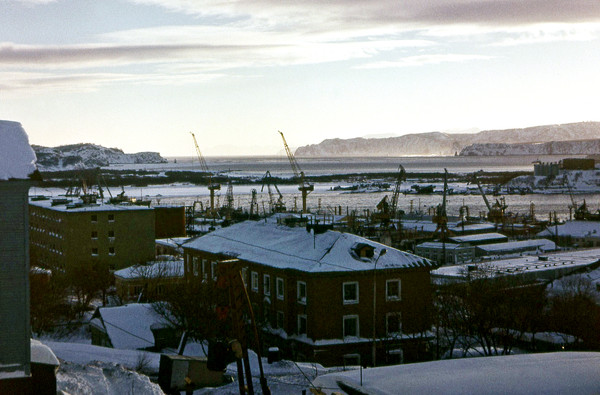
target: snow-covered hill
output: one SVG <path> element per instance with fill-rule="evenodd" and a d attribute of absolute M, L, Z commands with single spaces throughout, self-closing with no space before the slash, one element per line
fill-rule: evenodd
<path fill-rule="evenodd" d="M 422 156 L 437 155 L 453 155 L 461 151 L 466 147 L 473 144 L 493 144 L 544 143 L 562 141 L 600 139 L 600 122 L 581 122 L 568 124 L 538 126 L 520 129 L 490 130 L 472 134 L 459 134 L 435 132 L 430 133 L 410 134 L 389 138 L 381 138 L 327 139 L 318 144 L 299 147 L 294 154 L 301 157 L 332 156 L 405 156 L 418 155 Z"/>
<path fill-rule="evenodd" d="M 461 156 L 487 156 L 510 155 L 591 155 L 600 153 L 600 140 L 593 140 L 561 141 L 554 141 L 546 143 L 514 144 L 491 143 L 483 144 L 473 144 L 463 149 L 460 153 Z"/>
<path fill-rule="evenodd" d="M 40 171 L 69 170 L 77 168 L 93 168 L 105 166 L 112 164 L 153 163 L 165 163 L 168 161 L 161 157 L 159 153 L 155 152 L 144 152 L 129 154 L 124 153 L 121 149 L 115 148 L 108 148 L 93 144 L 75 144 L 55 147 L 45 147 L 34 145 L 32 147 L 37 155 L 37 166 Z"/>

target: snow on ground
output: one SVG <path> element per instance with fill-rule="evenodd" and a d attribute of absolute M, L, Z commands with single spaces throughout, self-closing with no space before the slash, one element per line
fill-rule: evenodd
<path fill-rule="evenodd" d="M 118 364 L 107 362 L 95 362 L 86 365 L 82 365 L 63 361 L 57 374 L 57 389 L 68 394 L 120 395 L 125 394 L 154 394 L 159 395 L 164 394 L 158 384 L 152 383 L 148 377 L 126 368 Z"/>
<path fill-rule="evenodd" d="M 153 376 L 158 374 L 160 358 L 159 353 L 130 350 L 120 350 L 80 343 L 66 343 L 46 340 L 42 342 L 50 347 L 60 360 L 61 364 L 57 378 L 58 389 L 70 394 L 162 394 L 157 384 L 153 384 L 147 376 L 136 372 L 136 369 Z M 296 363 L 285 360 L 269 364 L 266 358 L 262 358 L 264 374 L 272 394 L 301 394 L 303 390 L 308 390 L 312 381 L 320 375 L 340 370 L 337 368 L 325 368 L 319 364 L 307 363 Z M 194 393 L 198 395 L 209 394 L 239 394 L 239 389 L 237 379 L 220 387 L 198 389 Z M 260 372 L 256 353 L 249 351 L 249 357 L 255 393 L 260 394 Z M 186 355 L 202 355 L 202 349 L 199 344 L 191 343 L 186 348 Z M 227 367 L 226 375 L 237 378 L 237 365 L 233 363 Z"/>
<path fill-rule="evenodd" d="M 323 388 L 324 392 L 330 394 L 335 391 L 340 391 L 340 383 L 367 394 L 430 394 L 434 393 L 455 394 L 574 394 L 591 394 L 600 392 L 600 377 L 598 369 L 600 365 L 600 352 L 560 352 L 558 353 L 530 354 L 477 358 L 458 359 L 392 366 L 355 371 L 329 374 L 321 376 L 312 383 L 316 386 Z"/>

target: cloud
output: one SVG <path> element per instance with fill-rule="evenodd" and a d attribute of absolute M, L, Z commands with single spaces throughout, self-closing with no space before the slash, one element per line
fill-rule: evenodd
<path fill-rule="evenodd" d="M 422 55 L 405 57 L 396 61 L 387 61 L 370 63 L 356 67 L 362 69 L 375 69 L 420 66 L 430 64 L 437 64 L 453 62 L 453 63 L 477 60 L 486 60 L 493 59 L 493 57 L 489 56 L 462 54 L 439 54 L 437 55 Z"/>
<path fill-rule="evenodd" d="M 433 2 L 425 2 L 421 0 L 407 0 L 400 2 L 396 0 L 331 0 L 326 2 L 314 0 L 290 3 L 277 0 L 256 0 L 252 1 L 234 0 L 229 1 L 215 0 L 129 0 L 137 4 L 156 5 L 173 11 L 202 16 L 220 16 L 224 18 L 238 18 L 262 21 L 267 26 L 312 26 L 316 29 L 336 26 L 380 26 L 386 24 L 432 25 L 472 24 L 485 25 L 517 25 L 552 22 L 581 22 L 598 21 L 600 17 L 600 2 L 592 0 L 439 0 Z"/>

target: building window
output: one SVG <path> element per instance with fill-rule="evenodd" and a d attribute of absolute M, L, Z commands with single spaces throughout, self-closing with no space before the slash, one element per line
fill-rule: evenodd
<path fill-rule="evenodd" d="M 257 292 L 258 292 L 259 284 L 259 277 L 257 272 L 252 271 L 251 274 L 251 285 L 252 291 Z"/>
<path fill-rule="evenodd" d="M 307 333 L 307 328 L 306 330 L 307 324 L 307 319 L 306 315 L 298 315 L 297 320 L 297 333 L 298 335 L 302 335 Z"/>
<path fill-rule="evenodd" d="M 297 281 L 297 299 L 298 303 L 302 304 L 306 304 L 307 296 L 306 283 L 302 281 Z"/>
<path fill-rule="evenodd" d="M 395 279 L 391 280 L 387 280 L 386 283 L 386 299 L 389 300 L 401 300 L 401 283 L 400 279 Z"/>
<path fill-rule="evenodd" d="M 92 256 L 98 256 L 98 248 L 92 248 L 91 253 Z"/>
<path fill-rule="evenodd" d="M 96 239 L 98 238 L 98 232 L 96 231 L 92 231 L 91 234 L 91 238 L 95 240 Z"/>
<path fill-rule="evenodd" d="M 355 304 L 359 302 L 359 289 L 358 282 L 348 282 L 343 284 L 343 304 Z"/>
<path fill-rule="evenodd" d="M 284 280 L 281 278 L 277 277 L 276 280 L 276 291 L 277 299 L 282 300 L 284 300 Z"/>
<path fill-rule="evenodd" d="M 193 267 L 193 274 L 194 276 L 198 276 L 199 268 L 198 257 L 193 257 L 192 261 Z"/>
<path fill-rule="evenodd" d="M 114 230 L 109 230 L 108 232 L 108 236 L 109 238 L 113 238 L 115 237 L 115 233 Z"/>
<path fill-rule="evenodd" d="M 359 337 L 359 320 L 358 315 L 348 315 L 343 317 L 343 337 Z"/>
<path fill-rule="evenodd" d="M 277 315 L 276 324 L 277 328 L 284 328 L 284 312 L 282 311 L 277 311 Z"/>
<path fill-rule="evenodd" d="M 207 263 L 208 263 L 206 259 L 202 259 L 202 267 L 203 279 L 206 280 L 208 279 L 208 267 Z"/>
<path fill-rule="evenodd" d="M 398 336 L 402 333 L 401 317 L 401 313 L 399 312 L 386 313 L 386 331 L 388 336 Z"/>
<path fill-rule="evenodd" d="M 212 261 L 211 264 L 211 275 L 212 279 L 216 281 L 217 277 L 217 263 L 216 261 Z"/>
<path fill-rule="evenodd" d="M 266 274 L 265 274 L 263 278 L 263 291 L 264 295 L 270 295 L 271 293 L 271 288 L 270 275 Z"/>
<path fill-rule="evenodd" d="M 115 221 L 115 217 L 114 214 L 108 214 L 108 220 L 109 222 L 113 222 Z"/>
<path fill-rule="evenodd" d="M 115 254 L 115 247 L 109 247 L 109 254 L 110 256 L 114 256 Z"/>
<path fill-rule="evenodd" d="M 241 273 L 242 279 L 245 287 L 247 288 L 248 286 L 248 275 L 247 277 L 248 269 L 246 268 L 242 268 Z"/>
<path fill-rule="evenodd" d="M 97 221 L 97 216 L 96 214 L 92 214 L 91 217 L 91 222 L 96 223 Z"/>

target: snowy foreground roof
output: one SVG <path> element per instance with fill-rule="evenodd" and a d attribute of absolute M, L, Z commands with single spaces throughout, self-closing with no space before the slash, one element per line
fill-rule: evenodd
<path fill-rule="evenodd" d="M 333 231 L 314 234 L 301 227 L 290 227 L 270 221 L 247 221 L 223 228 L 193 240 L 183 245 L 184 249 L 190 249 L 228 256 L 281 269 L 292 269 L 307 272 L 332 272 L 373 270 L 375 261 L 383 249 L 387 250 L 386 254 L 381 256 L 377 263 L 376 269 L 389 269 L 427 267 L 433 266 L 432 262 L 424 258 L 383 245 L 355 235 Z M 355 252 L 356 247 L 362 244 L 367 244 L 375 249 L 373 258 L 359 258 Z"/>
<path fill-rule="evenodd" d="M 549 273 L 553 273 L 552 276 L 557 277 L 594 264 L 600 262 L 600 249 L 594 249 L 577 250 L 555 253 L 548 253 L 543 256 L 533 256 L 487 261 L 469 266 L 481 267 L 485 270 L 489 270 L 491 274 L 500 276 L 505 275 L 529 275 L 544 278 Z M 469 276 L 467 265 L 442 266 L 431 272 L 432 279 L 436 282 L 447 280 L 462 280 Z"/>
<path fill-rule="evenodd" d="M 149 348 L 155 346 L 155 340 L 151 328 L 156 327 L 163 327 L 168 325 L 166 321 L 155 312 L 151 304 L 129 304 L 116 307 L 102 307 L 98 308 L 98 313 L 101 317 L 101 321 L 97 318 L 92 319 L 90 324 L 95 326 L 102 330 L 105 328 L 108 336 L 114 348 L 119 349 L 127 349 L 132 350 Z"/>
<path fill-rule="evenodd" d="M 561 352 L 559 353 L 527 354 L 490 357 L 455 359 L 375 368 L 362 370 L 362 387 L 360 377 L 361 371 L 355 370 L 323 375 L 313 381 L 314 385 L 329 394 L 340 389 L 339 382 L 368 394 L 526 394 L 587 394 L 598 393 L 600 386 L 600 375 L 597 370 L 600 365 L 600 352 Z"/>
<path fill-rule="evenodd" d="M 16 122 L 0 120 L 0 180 L 19 179 L 28 179 L 29 175 L 36 170 L 35 162 L 36 158 L 35 154 L 29 143 L 28 137 L 20 123 Z"/>

